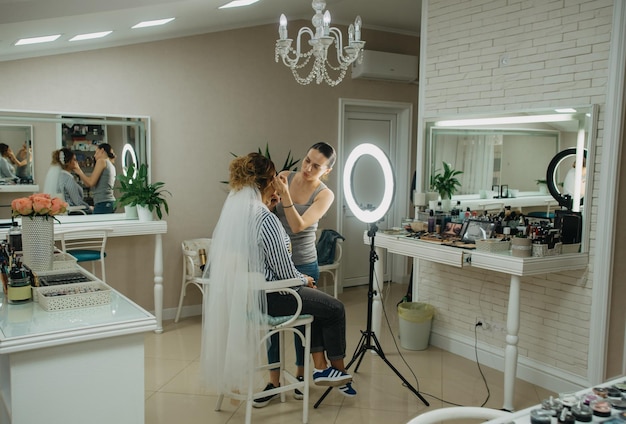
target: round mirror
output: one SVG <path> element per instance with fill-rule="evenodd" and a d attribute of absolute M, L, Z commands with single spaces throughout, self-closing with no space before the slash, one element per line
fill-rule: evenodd
<path fill-rule="evenodd" d="M 548 165 L 546 177 L 548 189 L 553 198 L 558 202 L 560 206 L 567 208 L 569 210 L 573 210 L 573 199 L 576 183 L 575 171 L 576 148 L 568 148 L 556 154 Z M 580 182 L 580 205 L 582 205 L 584 200 L 586 180 L 586 166 L 587 150 L 584 148 L 583 159 L 582 179 Z"/>

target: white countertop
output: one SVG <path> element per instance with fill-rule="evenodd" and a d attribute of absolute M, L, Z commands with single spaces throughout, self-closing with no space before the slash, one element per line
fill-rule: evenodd
<path fill-rule="evenodd" d="M 115 336 L 156 330 L 156 318 L 151 314 L 115 290 L 111 288 L 111 303 L 94 307 L 47 312 L 37 303 L 32 301 L 22 304 L 8 304 L 0 289 L 0 354 L 24 351 L 88 340 L 102 339 Z M 97 280 L 94 276 L 84 271 L 84 273 Z"/>

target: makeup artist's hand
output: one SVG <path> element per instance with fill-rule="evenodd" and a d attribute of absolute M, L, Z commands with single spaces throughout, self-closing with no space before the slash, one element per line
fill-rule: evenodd
<path fill-rule="evenodd" d="M 289 191 L 287 176 L 283 174 L 279 174 L 276 178 L 275 177 L 272 184 L 277 191 L 281 198 L 285 197 L 285 196 Z"/>

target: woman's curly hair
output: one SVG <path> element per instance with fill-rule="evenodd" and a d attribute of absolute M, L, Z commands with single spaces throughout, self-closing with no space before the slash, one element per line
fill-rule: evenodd
<path fill-rule="evenodd" d="M 230 179 L 229 184 L 232 189 L 237 191 L 247 186 L 256 186 L 262 194 L 269 186 L 276 175 L 276 170 L 273 162 L 261 154 L 252 152 L 245 156 L 238 157 L 231 161 L 229 168 L 230 174 Z"/>

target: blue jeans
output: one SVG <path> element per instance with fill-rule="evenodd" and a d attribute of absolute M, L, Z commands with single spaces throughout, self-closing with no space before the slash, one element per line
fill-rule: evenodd
<path fill-rule="evenodd" d="M 298 271 L 313 278 L 315 283 L 319 280 L 319 267 L 317 261 L 308 264 L 298 265 L 295 266 Z M 268 363 L 274 363 L 279 361 L 279 338 L 277 333 L 271 337 L 268 349 Z M 296 358 L 296 366 L 304 366 L 304 348 L 299 337 L 294 334 L 294 346 Z M 304 333 L 304 327 L 298 327 L 298 329 Z"/>
<path fill-rule="evenodd" d="M 94 207 L 93 214 L 105 214 L 114 213 L 115 209 L 113 201 L 109 201 L 107 202 L 100 202 L 95 204 Z"/>

